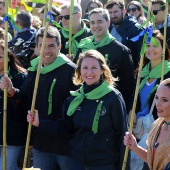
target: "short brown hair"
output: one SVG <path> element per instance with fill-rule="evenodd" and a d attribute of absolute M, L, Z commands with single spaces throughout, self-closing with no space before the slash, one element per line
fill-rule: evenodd
<path fill-rule="evenodd" d="M 55 38 L 56 40 L 56 42 L 58 46 L 61 45 L 61 37 L 59 32 L 57 28 L 52 26 L 48 26 L 47 34 L 47 38 Z M 42 27 L 37 31 L 36 36 L 36 44 L 38 44 L 39 37 L 43 37 L 44 35 L 45 27 Z"/>
<path fill-rule="evenodd" d="M 163 12 L 165 9 L 166 2 L 163 0 L 152 0 L 152 5 L 155 4 L 160 4 L 160 8 Z"/>
<path fill-rule="evenodd" d="M 125 7 L 124 1 L 122 0 L 110 0 L 106 3 L 105 7 L 106 9 L 110 9 L 111 8 L 115 5 L 118 5 L 120 9 L 124 9 Z"/>

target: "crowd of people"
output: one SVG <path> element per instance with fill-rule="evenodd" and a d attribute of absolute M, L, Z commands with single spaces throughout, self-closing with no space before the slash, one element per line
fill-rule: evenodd
<path fill-rule="evenodd" d="M 7 170 L 18 170 L 18 158 L 26 143 L 28 123 L 33 125 L 31 135 L 30 146 L 33 157 L 33 167 L 45 170 L 121 170 L 124 161 L 125 147 L 130 148 L 126 165 L 126 170 L 170 170 L 170 156 L 168 151 L 170 147 L 170 67 L 170 53 L 169 49 L 170 43 L 170 14 L 167 14 L 167 36 L 163 37 L 166 0 L 152 0 L 152 12 L 155 17 L 154 21 L 150 20 L 149 25 L 151 36 L 149 42 L 143 42 L 144 35 L 140 36 L 141 32 L 148 29 L 145 24 L 147 19 L 147 1 L 130 1 L 126 4 L 121 0 L 109 0 L 104 4 L 98 0 L 88 0 L 84 15 L 80 4 L 74 3 L 72 18 L 72 25 L 71 54 L 69 54 L 70 3 L 64 4 L 59 7 L 52 6 L 51 14 L 42 56 L 42 61 L 35 105 L 34 113 L 30 113 L 37 72 L 45 29 L 43 25 L 45 7 L 37 10 L 39 15 L 35 16 L 26 10 L 17 11 L 15 23 L 20 30 L 14 30 L 9 24 L 8 41 L 8 75 L 4 73 L 4 59 L 5 41 L 4 20 L 5 14 L 4 10 L 5 0 L 0 0 L 0 123 L 0 170 L 3 170 L 3 116 L 4 88 L 8 91 L 7 116 Z M 128 131 L 131 119 L 137 76 L 141 77 L 133 125 L 133 132 Z M 139 69 L 140 56 L 143 49 L 144 56 L 141 73 Z M 147 43 L 146 48 L 142 49 L 143 43 Z M 138 36 L 137 41 L 131 40 Z M 166 37 L 165 50 L 163 46 Z M 165 61 L 162 60 L 165 53 Z"/>

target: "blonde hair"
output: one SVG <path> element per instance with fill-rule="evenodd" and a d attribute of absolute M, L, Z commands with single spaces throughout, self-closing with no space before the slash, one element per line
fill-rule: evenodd
<path fill-rule="evenodd" d="M 83 82 L 83 78 L 82 80 L 80 69 L 81 71 L 81 65 L 84 58 L 94 58 L 94 59 L 98 60 L 100 67 L 103 72 L 102 77 L 103 81 L 105 81 L 111 85 L 115 85 L 116 78 L 113 77 L 111 72 L 108 66 L 107 65 L 107 64 L 103 55 L 99 52 L 95 50 L 89 50 L 87 51 L 79 54 L 79 58 L 77 62 L 77 67 L 75 71 L 75 77 L 73 78 L 73 82 L 75 85 L 82 84 Z"/>

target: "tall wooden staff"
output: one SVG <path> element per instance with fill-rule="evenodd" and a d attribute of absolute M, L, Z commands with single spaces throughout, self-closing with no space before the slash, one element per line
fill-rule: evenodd
<path fill-rule="evenodd" d="M 4 98 L 3 113 L 3 170 L 6 170 L 6 154 L 7 144 L 6 139 L 7 123 L 7 89 L 4 89 Z M 4 76 L 8 75 L 8 21 L 5 21 L 5 41 L 4 56 Z M 5 14 L 8 14 L 8 1 L 5 1 Z"/>
<path fill-rule="evenodd" d="M 166 1 L 165 8 L 165 13 L 164 28 L 164 34 L 163 47 L 162 62 L 162 72 L 161 81 L 165 80 L 164 79 L 164 68 L 165 56 L 166 46 L 166 42 L 167 28 L 167 24 L 168 10 L 168 1 Z"/>
<path fill-rule="evenodd" d="M 40 71 L 42 63 L 42 59 L 44 51 L 46 37 L 48 28 L 49 22 L 46 22 L 46 24 L 43 38 L 41 51 L 40 52 L 39 63 L 38 65 L 36 77 L 34 89 L 32 102 L 31 109 L 31 113 L 34 114 L 34 111 L 36 98 L 38 86 L 40 74 Z M 31 131 L 32 125 L 33 124 L 29 123 L 27 137 L 25 152 L 24 158 L 23 169 L 26 168 L 28 153 L 28 151 L 30 140 Z M 49 11 L 51 11 L 52 3 L 53 0 L 50 0 L 49 7 Z"/>
<path fill-rule="evenodd" d="M 43 28 L 46 24 L 46 18 L 45 17 L 47 13 L 48 5 L 47 7 L 48 1 L 49 0 L 46 0 L 46 3 L 44 7 L 43 20 Z"/>
<path fill-rule="evenodd" d="M 71 0 L 70 9 L 70 16 L 69 29 L 69 54 L 71 57 L 72 53 L 72 30 L 73 18 L 74 4 L 74 0 Z"/>
<path fill-rule="evenodd" d="M 134 99 L 133 103 L 132 112 L 130 123 L 130 127 L 129 131 L 132 133 L 134 119 L 136 107 L 136 104 L 138 96 L 139 87 L 140 81 L 140 77 L 143 64 L 144 54 L 144 52 L 141 53 L 139 68 L 137 80 L 136 86 Z M 126 146 L 126 148 L 124 158 L 122 169 L 123 170 L 127 169 L 126 168 L 127 159 L 128 157 L 129 147 Z M 148 27 L 149 23 L 150 16 L 151 6 L 151 1 L 149 0 L 148 5 L 148 12 L 147 19 L 146 28 Z M 141 51 L 145 49 L 144 47 L 146 47 L 146 43 L 147 35 L 145 34 L 143 39 L 143 43 Z"/>

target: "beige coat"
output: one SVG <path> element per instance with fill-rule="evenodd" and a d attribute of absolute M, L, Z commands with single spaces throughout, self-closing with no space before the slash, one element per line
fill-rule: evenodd
<path fill-rule="evenodd" d="M 158 118 L 153 124 L 149 133 L 148 138 L 148 145 L 147 160 L 150 170 L 164 170 L 164 169 L 168 162 L 170 162 L 170 134 L 164 138 L 162 142 L 160 142 L 156 150 L 155 156 L 153 161 L 153 146 L 157 139 L 158 134 L 163 123 L 164 123 L 164 119 L 162 118 Z"/>

